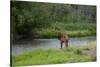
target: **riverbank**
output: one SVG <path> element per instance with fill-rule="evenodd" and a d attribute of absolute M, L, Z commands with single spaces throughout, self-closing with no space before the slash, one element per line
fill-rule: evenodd
<path fill-rule="evenodd" d="M 61 22 L 58 22 L 54 23 L 50 26 L 46 28 L 39 28 L 41 29 L 37 28 L 32 32 L 36 31 L 34 32 L 40 36 L 40 37 L 45 38 L 56 38 L 59 31 L 60 32 L 62 33 L 63 32 L 68 34 L 70 38 L 71 37 L 78 37 L 91 36 L 96 35 L 96 24 L 94 23 L 82 23 L 76 22 L 78 23 L 71 23 Z"/>
<path fill-rule="evenodd" d="M 18 66 L 33 65 L 48 64 L 53 64 L 64 63 L 68 63 L 81 62 L 85 62 L 96 61 L 96 42 L 92 42 L 87 45 L 85 46 L 78 46 L 80 47 L 74 46 L 69 46 L 68 48 L 58 49 L 50 49 L 46 50 L 38 49 L 32 51 L 26 52 L 22 54 L 14 56 L 12 56 L 12 65 L 14 66 Z"/>

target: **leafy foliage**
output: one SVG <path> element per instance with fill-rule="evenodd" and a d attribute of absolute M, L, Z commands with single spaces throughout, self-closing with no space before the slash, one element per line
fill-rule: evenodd
<path fill-rule="evenodd" d="M 85 29 L 87 29 L 87 27 L 86 28 L 84 24 L 82 27 L 82 23 L 83 25 L 85 22 L 86 26 L 88 25 L 86 23 L 90 24 L 94 24 L 95 27 L 96 21 L 96 7 L 94 6 L 79 5 L 69 4 L 65 4 L 49 3 L 33 2 L 17 1 L 11 1 L 11 19 L 12 25 L 11 25 L 13 29 L 12 32 L 14 34 L 19 35 L 23 35 L 28 36 L 28 35 L 36 33 L 35 29 L 36 30 L 37 28 L 38 32 L 39 32 L 41 28 L 44 29 L 49 28 L 47 29 L 51 28 L 49 29 L 55 29 L 56 31 L 62 29 L 69 30 L 73 30 L 80 29 L 80 30 L 84 28 Z M 77 25 L 77 24 L 81 24 L 80 27 L 78 26 Z M 72 24 L 73 24 L 73 26 L 69 25 Z M 60 23 L 61 25 L 61 26 L 59 25 Z M 96 28 L 94 27 L 93 27 L 94 29 Z"/>

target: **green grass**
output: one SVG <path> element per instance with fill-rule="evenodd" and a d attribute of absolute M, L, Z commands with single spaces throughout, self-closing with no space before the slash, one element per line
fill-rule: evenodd
<path fill-rule="evenodd" d="M 96 24 L 92 23 L 68 23 L 60 22 L 62 23 L 58 22 L 53 24 L 47 28 L 44 29 L 44 28 L 34 30 L 37 31 L 35 32 L 44 37 L 50 38 L 57 37 L 57 32 L 67 32 L 68 33 L 70 37 L 76 37 L 87 36 L 91 35 L 89 36 L 94 35 L 96 35 Z"/>
<path fill-rule="evenodd" d="M 19 66 L 23 65 L 21 66 L 30 65 L 34 65 L 47 64 L 51 64 L 66 63 L 70 63 L 79 62 L 83 62 L 96 61 L 96 43 L 94 42 L 92 43 L 91 43 L 87 46 L 82 46 L 78 47 L 74 46 L 69 46 L 68 48 L 58 49 L 47 49 L 49 50 L 38 49 L 28 52 L 22 53 L 24 54 L 17 55 L 12 57 L 12 65 L 15 66 Z M 87 52 L 88 50 L 88 54 Z M 89 46 L 90 45 L 92 46 Z"/>

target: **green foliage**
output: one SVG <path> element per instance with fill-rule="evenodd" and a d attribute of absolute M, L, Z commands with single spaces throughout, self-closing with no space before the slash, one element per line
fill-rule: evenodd
<path fill-rule="evenodd" d="M 95 35 L 96 33 L 96 24 L 90 23 L 83 23 L 85 24 L 81 23 L 76 24 L 78 23 L 73 23 L 61 24 L 66 22 L 60 22 L 62 23 L 58 22 L 57 22 L 55 23 L 49 27 L 44 29 L 45 28 L 43 28 L 36 30 L 36 33 L 40 34 L 42 36 L 50 38 L 57 37 L 57 32 L 64 32 L 69 33 L 67 34 L 71 37 L 77 37 L 84 36 Z"/>
<path fill-rule="evenodd" d="M 26 35 L 28 36 L 29 34 L 33 34 L 37 32 L 42 32 L 39 34 L 45 37 L 55 37 L 55 33 L 55 31 L 60 31 L 58 30 L 67 31 L 77 31 L 77 30 L 79 31 L 84 30 L 89 32 L 89 34 L 91 30 L 93 32 L 90 34 L 89 35 L 96 33 L 96 8 L 97 7 L 93 6 L 77 5 L 67 4 L 48 3 L 32 2 L 18 1 L 11 1 L 11 19 L 12 19 L 11 21 L 12 25 L 11 25 L 13 28 L 12 33 L 15 34 L 22 35 Z M 69 34 L 72 36 L 76 36 L 76 33 L 75 35 Z M 42 29 L 42 30 L 39 29 L 43 28 Z M 36 28 L 37 30 L 37 31 L 35 30 Z M 50 30 L 48 31 L 46 29 Z M 46 30 L 47 31 L 43 31 L 45 30 Z M 53 29 L 53 31 L 51 30 Z M 53 32 L 54 32 L 53 34 L 52 32 Z M 82 34 L 83 36 L 83 33 Z"/>

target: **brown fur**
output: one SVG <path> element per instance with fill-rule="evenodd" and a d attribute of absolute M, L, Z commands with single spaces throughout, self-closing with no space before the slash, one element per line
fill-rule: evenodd
<path fill-rule="evenodd" d="M 61 48 L 63 47 L 63 43 L 65 43 L 65 46 L 68 47 L 68 41 L 69 39 L 68 34 L 64 34 L 60 33 L 58 35 L 59 42 L 60 40 Z"/>

